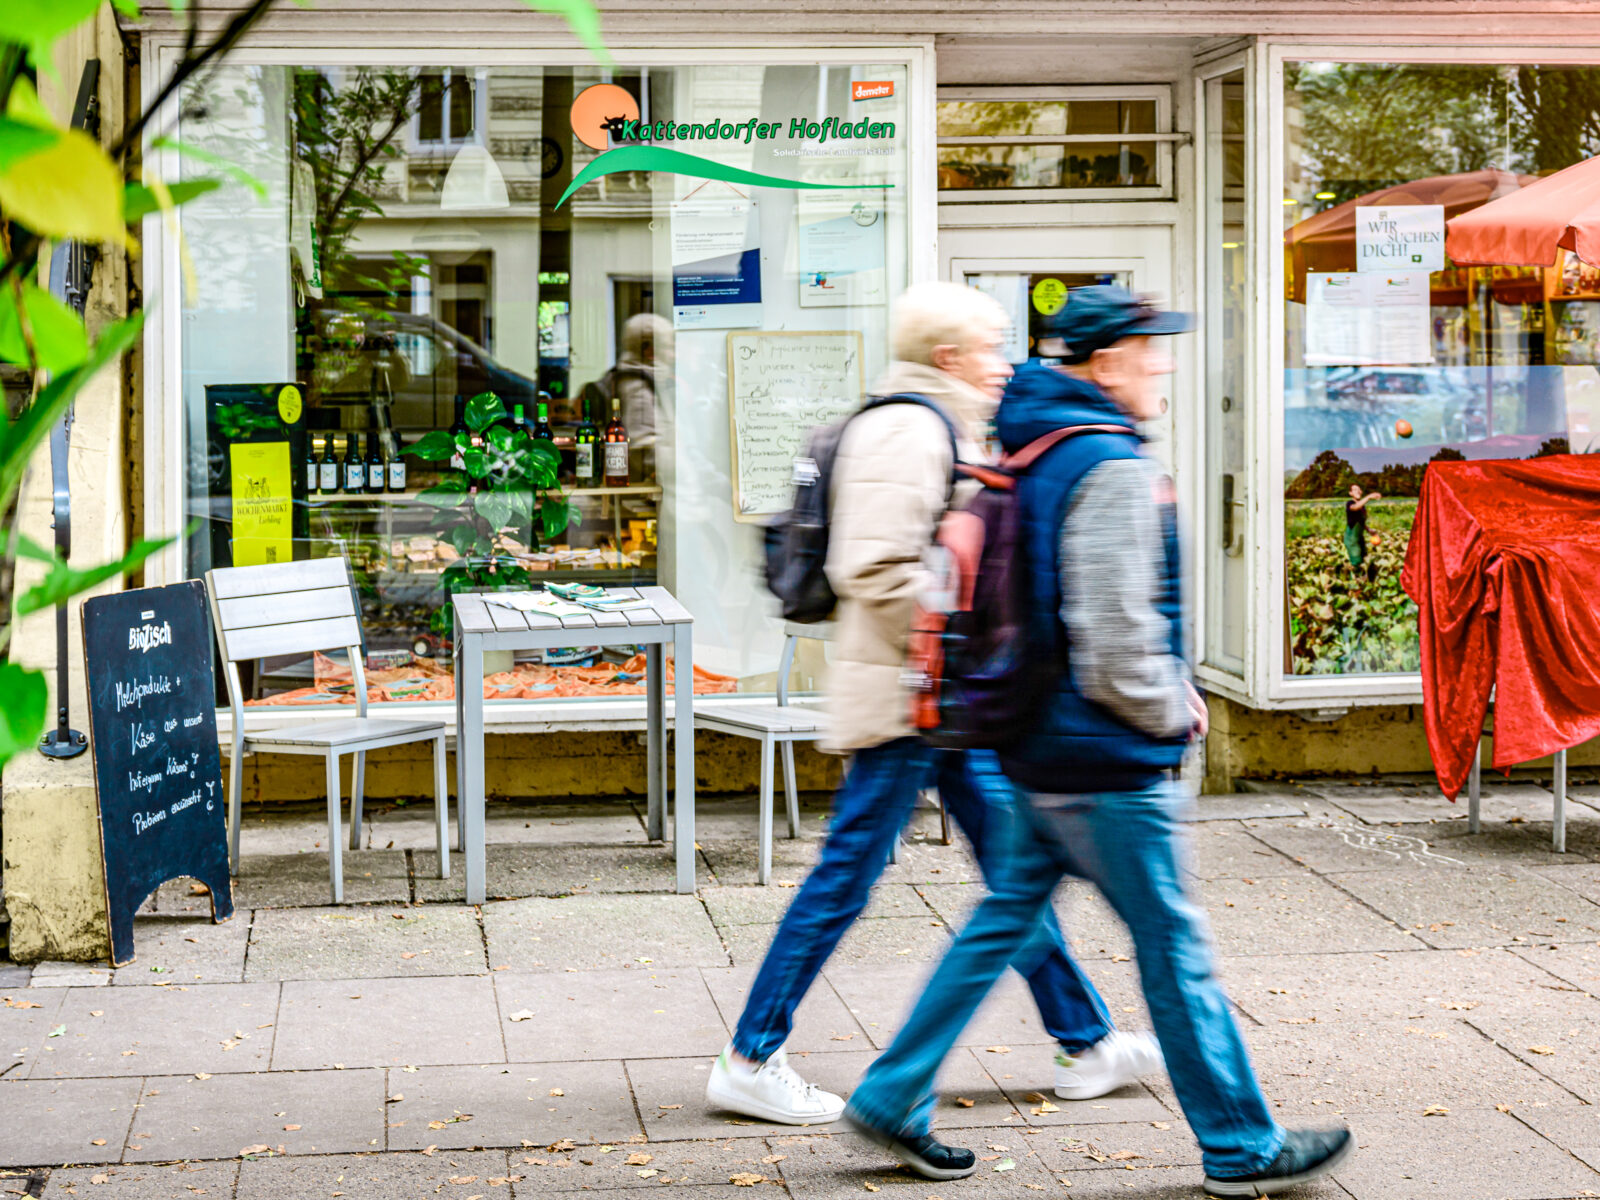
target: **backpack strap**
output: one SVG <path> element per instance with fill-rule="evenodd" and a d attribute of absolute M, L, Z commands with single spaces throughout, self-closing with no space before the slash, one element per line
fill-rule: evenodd
<path fill-rule="evenodd" d="M 1015 453 L 1004 457 L 999 466 L 1013 474 L 1025 471 L 1045 453 L 1056 445 L 1068 438 L 1089 433 L 1107 433 L 1137 436 L 1136 431 L 1129 426 L 1112 424 L 1090 424 L 1058 428 L 1028 444 Z"/>

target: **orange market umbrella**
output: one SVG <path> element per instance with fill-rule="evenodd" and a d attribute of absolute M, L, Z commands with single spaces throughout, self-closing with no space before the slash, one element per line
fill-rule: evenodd
<path fill-rule="evenodd" d="M 1589 264 L 1600 265 L 1600 156 L 1578 163 L 1447 221 L 1446 251 L 1452 261 L 1460 265 L 1511 265 L 1554 266 L 1558 249 L 1567 249 Z"/>
<path fill-rule="evenodd" d="M 1535 178 L 1493 168 L 1421 179 L 1370 192 L 1300 221 L 1285 232 L 1285 248 L 1289 257 L 1291 300 L 1304 300 L 1306 272 L 1350 272 L 1356 269 L 1356 207 L 1361 206 L 1443 205 L 1447 219 L 1475 210 L 1500 197 L 1517 195 L 1518 190 Z"/>

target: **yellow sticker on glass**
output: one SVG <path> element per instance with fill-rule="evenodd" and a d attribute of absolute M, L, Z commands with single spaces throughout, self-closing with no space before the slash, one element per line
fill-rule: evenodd
<path fill-rule="evenodd" d="M 1032 289 L 1031 300 L 1036 311 L 1045 316 L 1051 316 L 1059 312 L 1065 302 L 1068 290 L 1066 284 L 1061 280 L 1050 276 L 1040 280 Z"/>
<path fill-rule="evenodd" d="M 301 394 L 297 386 L 291 385 L 285 385 L 278 394 L 278 409 L 280 417 L 286 424 L 292 425 L 298 422 L 301 416 L 303 407 Z"/>

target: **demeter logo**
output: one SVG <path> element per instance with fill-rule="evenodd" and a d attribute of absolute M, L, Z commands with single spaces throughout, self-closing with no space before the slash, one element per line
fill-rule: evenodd
<path fill-rule="evenodd" d="M 895 85 L 893 81 L 853 81 L 851 87 L 851 97 L 852 101 L 894 96 Z"/>
<path fill-rule="evenodd" d="M 556 204 L 557 209 L 590 180 L 606 175 L 631 171 L 659 171 L 739 184 L 807 190 L 843 190 L 893 187 L 890 183 L 831 184 L 789 179 L 739 168 L 654 143 L 701 141 L 752 143 L 785 137 L 821 143 L 894 139 L 895 123 L 864 118 L 851 122 L 832 116 L 819 121 L 796 116 L 785 123 L 755 120 L 690 122 L 663 120 L 643 123 L 637 102 L 625 89 L 613 84 L 597 84 L 585 89 L 575 99 L 570 112 L 574 135 L 586 145 L 604 152 L 588 163 L 572 180 Z M 856 82 L 852 83 L 852 100 L 892 95 L 894 82 Z"/>

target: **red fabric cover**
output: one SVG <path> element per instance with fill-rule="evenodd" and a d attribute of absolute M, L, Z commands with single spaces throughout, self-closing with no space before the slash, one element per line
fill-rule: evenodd
<path fill-rule="evenodd" d="M 1526 460 L 1433 463 L 1426 472 L 1401 581 L 1406 591 L 1418 603 L 1426 733 L 1441 788 L 1452 801 L 1467 781 L 1492 688 L 1496 707 L 1493 765 L 1502 768 L 1535 759 L 1600 735 L 1600 456 L 1563 455 Z"/>
<path fill-rule="evenodd" d="M 1447 221 L 1446 252 L 1454 265 L 1555 265 L 1557 247 L 1572 251 L 1585 262 L 1600 265 L 1600 157 L 1587 159 Z"/>

